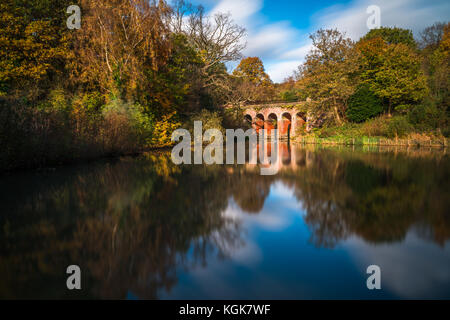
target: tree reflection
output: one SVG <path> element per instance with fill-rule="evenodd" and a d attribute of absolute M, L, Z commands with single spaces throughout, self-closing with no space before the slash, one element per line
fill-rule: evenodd
<path fill-rule="evenodd" d="M 354 235 L 374 244 L 402 241 L 410 230 L 422 237 L 443 246 L 450 237 L 449 193 L 450 187 L 450 162 L 446 153 L 417 150 L 353 150 L 346 148 L 326 148 L 287 146 L 280 143 L 283 159 L 279 173 L 274 176 L 261 176 L 258 169 L 246 166 L 173 166 L 168 152 L 150 153 L 144 156 L 60 169 L 55 172 L 30 173 L 1 178 L 0 197 L 3 209 L 0 218 L 0 271 L 4 280 L 0 285 L 0 298 L 60 298 L 75 297 L 64 286 L 66 278 L 65 269 L 70 264 L 80 264 L 86 286 L 77 297 L 125 298 L 130 294 L 142 298 L 158 299 L 160 290 L 170 290 L 177 282 L 177 269 L 206 265 L 211 254 L 225 259 L 243 244 L 241 223 L 223 214 L 232 199 L 246 213 L 257 214 L 262 210 L 273 183 L 280 182 L 292 188 L 295 196 L 305 211 L 304 219 L 311 231 L 311 240 L 316 246 L 333 248 L 338 242 Z"/>

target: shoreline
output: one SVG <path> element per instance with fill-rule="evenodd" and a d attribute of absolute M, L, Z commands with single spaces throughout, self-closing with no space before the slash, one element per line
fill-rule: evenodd
<path fill-rule="evenodd" d="M 398 146 L 407 147 L 448 148 L 448 143 L 447 138 L 424 139 L 420 140 L 407 138 L 401 138 L 393 139 L 377 137 L 368 137 L 364 136 L 360 137 L 347 137 L 333 136 L 328 138 L 310 137 L 298 137 L 293 140 L 295 143 L 306 144 L 331 145 L 366 146 Z"/>
<path fill-rule="evenodd" d="M 439 140 L 431 140 L 425 144 L 423 141 L 415 141 L 412 139 L 401 139 L 373 138 L 364 137 L 350 138 L 339 138 L 335 137 L 325 138 L 310 137 L 300 138 L 296 137 L 291 140 L 281 140 L 290 144 L 305 145 L 312 145 L 329 147 L 338 146 L 348 146 L 389 147 L 395 147 L 425 149 L 446 149 L 448 145 L 447 139 Z M 38 166 L 20 166 L 9 169 L 0 169 L 0 177 L 12 174 L 27 172 L 50 172 L 59 168 L 87 164 L 104 160 L 108 161 L 116 160 L 122 157 L 136 157 L 149 152 L 158 152 L 170 150 L 173 146 L 165 146 L 161 147 L 151 147 L 140 151 L 117 154 L 103 155 L 103 156 L 88 158 L 67 159 L 60 161 L 49 161 L 48 165 Z"/>

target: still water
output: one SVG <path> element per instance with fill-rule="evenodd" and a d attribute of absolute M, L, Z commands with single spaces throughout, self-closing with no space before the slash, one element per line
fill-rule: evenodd
<path fill-rule="evenodd" d="M 272 176 L 261 176 L 257 167 L 249 165 L 176 166 L 172 164 L 169 152 L 154 152 L 139 156 L 32 172 L 16 173 L 0 177 L 0 298 L 237 299 L 343 299 L 450 298 L 450 158 L 445 150 L 387 148 L 325 148 L 284 144 L 279 145 L 281 153 L 279 173 Z M 66 289 L 66 267 L 73 264 L 80 266 L 82 274 L 82 289 L 70 291 Z M 368 290 L 366 268 L 373 264 L 381 267 L 381 290 Z"/>

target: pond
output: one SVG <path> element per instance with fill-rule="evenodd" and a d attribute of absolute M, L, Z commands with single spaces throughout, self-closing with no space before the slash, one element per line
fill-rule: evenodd
<path fill-rule="evenodd" d="M 354 299 L 450 298 L 450 159 L 446 150 L 378 147 L 337 147 L 303 146 L 282 142 L 279 147 L 282 155 L 277 175 L 263 176 L 255 165 L 173 165 L 169 152 L 159 151 L 137 156 L 29 172 L 11 173 L 0 178 L 0 298 L 167 299 Z M 68 290 L 66 267 L 77 264 L 81 270 L 81 290 Z M 370 264 L 379 266 L 381 274 L 381 290 L 369 290 L 366 283 Z"/>

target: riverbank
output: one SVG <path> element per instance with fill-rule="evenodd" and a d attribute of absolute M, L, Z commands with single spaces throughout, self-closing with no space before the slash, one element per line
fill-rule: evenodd
<path fill-rule="evenodd" d="M 321 138 L 316 136 L 303 136 L 297 137 L 294 141 L 301 144 L 339 145 L 357 145 L 390 146 L 405 146 L 443 148 L 447 148 L 449 144 L 449 139 L 444 137 L 436 137 L 417 135 L 407 137 L 390 139 L 383 137 L 375 137 L 359 136 L 355 137 L 343 136 L 333 136 L 325 138 Z"/>
<path fill-rule="evenodd" d="M 410 117 L 397 115 L 392 117 L 385 115 L 380 116 L 361 123 L 354 123 L 348 122 L 340 126 L 327 126 L 325 125 L 320 128 L 314 128 L 310 133 L 296 136 L 296 141 L 306 144 L 343 145 L 368 145 L 391 146 L 412 146 L 435 147 L 441 148 L 449 146 L 449 134 L 447 127 L 433 126 L 425 123 L 412 121 Z"/>

